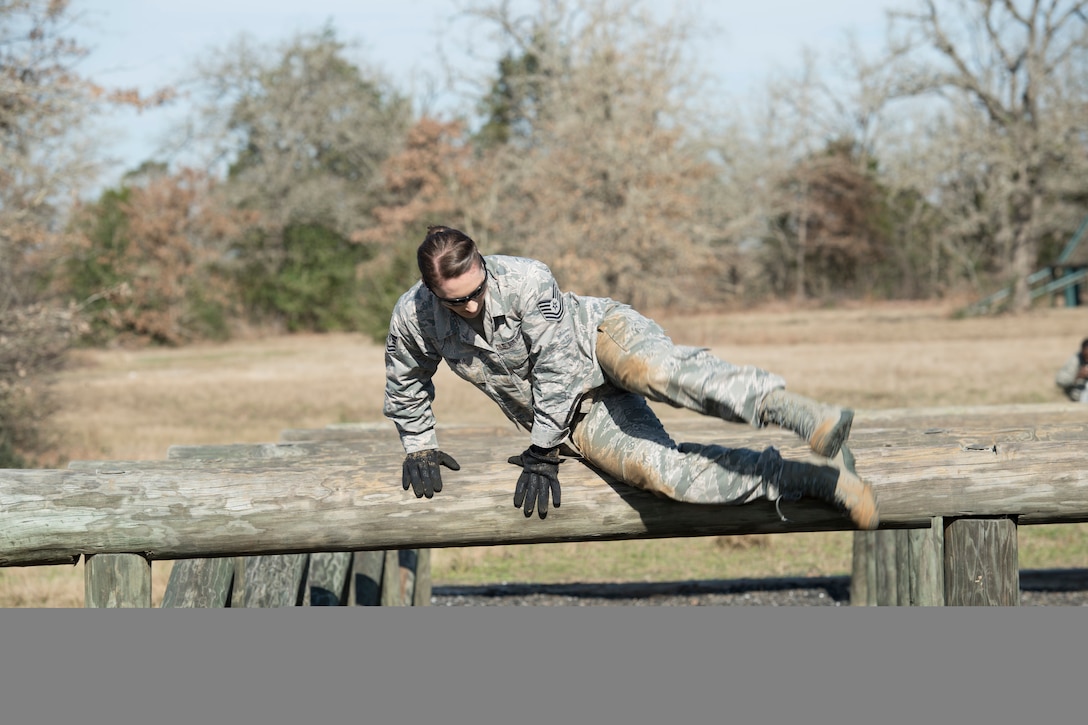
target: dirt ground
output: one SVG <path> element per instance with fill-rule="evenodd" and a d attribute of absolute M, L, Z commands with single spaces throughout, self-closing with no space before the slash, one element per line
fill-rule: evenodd
<path fill-rule="evenodd" d="M 704 346 L 733 363 L 758 365 L 784 375 L 791 390 L 858 409 L 1051 402 L 1063 400 L 1053 378 L 1058 368 L 1088 334 L 1088 308 L 1044 308 L 1021 316 L 955 319 L 952 305 L 916 304 L 873 304 L 830 309 L 772 309 L 716 315 L 656 316 L 676 342 Z M 54 420 L 60 445 L 47 465 L 59 468 L 76 459 L 162 459 L 173 444 L 275 442 L 284 428 L 322 427 L 330 423 L 380 421 L 384 379 L 382 346 L 355 334 L 288 336 L 175 349 L 87 350 L 76 353 L 55 387 L 62 407 Z M 82 606 L 82 577 L 73 593 L 72 573 L 0 569 L 0 606 Z M 440 422 L 506 424 L 497 407 L 443 367 L 437 380 L 436 414 Z M 658 409 L 664 418 L 686 412 Z"/>

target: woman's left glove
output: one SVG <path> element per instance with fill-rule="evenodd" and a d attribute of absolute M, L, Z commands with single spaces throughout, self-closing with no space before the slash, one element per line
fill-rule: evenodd
<path fill-rule="evenodd" d="M 518 480 L 514 495 L 514 505 L 518 508 L 522 508 L 526 517 L 531 517 L 535 507 L 541 519 L 546 517 L 548 511 L 549 493 L 553 504 L 556 508 L 560 507 L 560 486 L 558 478 L 560 459 L 558 448 L 545 449 L 532 445 L 519 456 L 514 456 L 508 459 L 509 463 L 522 466 L 523 470 Z"/>

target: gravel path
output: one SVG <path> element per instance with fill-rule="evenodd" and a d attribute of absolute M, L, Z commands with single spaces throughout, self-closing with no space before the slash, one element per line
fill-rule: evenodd
<path fill-rule="evenodd" d="M 433 586 L 431 604 L 439 606 L 849 606 L 849 576 L 834 577 L 754 579 L 649 583 L 540 585 L 520 584 L 467 587 Z M 1088 606 L 1088 569 L 1021 571 L 1021 606 Z"/>

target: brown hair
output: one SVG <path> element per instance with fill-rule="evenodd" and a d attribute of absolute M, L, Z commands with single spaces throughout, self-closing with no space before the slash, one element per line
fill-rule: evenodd
<path fill-rule="evenodd" d="M 461 231 L 446 226 L 429 226 L 426 237 L 417 250 L 417 262 L 423 282 L 432 291 L 440 282 L 460 276 L 469 272 L 478 264 L 482 267 L 483 259 L 473 240 Z"/>

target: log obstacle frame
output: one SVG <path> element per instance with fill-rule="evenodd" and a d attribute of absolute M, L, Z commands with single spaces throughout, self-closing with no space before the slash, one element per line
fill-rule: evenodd
<path fill-rule="evenodd" d="M 610 479 L 577 461 L 563 464 L 564 504 L 544 521 L 526 520 L 510 501 L 514 477 L 505 457 L 524 446 L 524 434 L 508 428 L 451 427 L 439 429 L 443 446 L 462 462 L 462 471 L 448 476 L 446 490 L 428 502 L 400 489 L 400 448 L 390 424 L 366 424 L 283 430 L 279 443 L 171 447 L 164 461 L 72 461 L 67 471 L 0 471 L 0 566 L 86 562 L 86 607 L 149 607 L 152 560 L 177 559 L 162 606 L 424 605 L 430 597 L 429 549 L 437 547 L 813 531 L 851 530 L 849 519 L 825 504 L 807 500 L 783 505 L 784 513 L 765 501 L 736 506 L 699 506 L 660 499 Z M 1017 530 L 1020 525 L 1088 522 L 1088 406 L 1057 404 L 858 411 L 850 443 L 859 473 L 874 485 L 881 507 L 881 531 L 854 534 L 851 604 L 884 606 L 1017 605 L 1019 601 Z M 693 416 L 664 419 L 675 439 L 757 448 L 775 444 L 786 456 L 803 451 L 795 436 Z"/>

